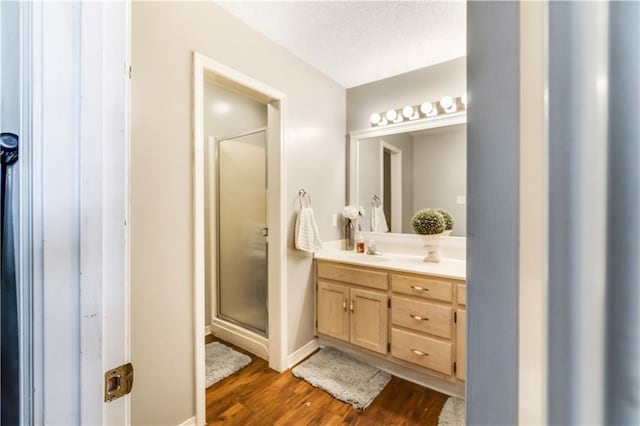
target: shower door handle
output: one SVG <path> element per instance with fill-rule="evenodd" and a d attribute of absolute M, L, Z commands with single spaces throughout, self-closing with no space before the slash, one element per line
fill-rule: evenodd
<path fill-rule="evenodd" d="M 0 261 L 1 265 L 0 284 L 0 379 L 1 396 L 0 411 L 0 424 L 20 424 L 20 379 L 19 374 L 20 362 L 18 319 L 18 297 L 16 268 L 15 237 L 16 233 L 13 228 L 14 216 L 13 208 L 14 188 L 14 165 L 18 159 L 18 136 L 12 133 L 0 133 L 0 164 L 1 168 L 0 179 L 0 229 L 1 234 L 0 249 L 1 254 Z"/>

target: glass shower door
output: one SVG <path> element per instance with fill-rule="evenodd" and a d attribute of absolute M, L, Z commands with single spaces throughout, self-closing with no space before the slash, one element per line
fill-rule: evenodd
<path fill-rule="evenodd" d="M 218 251 L 218 317 L 237 324 L 265 336 L 267 335 L 268 314 L 267 309 L 267 253 L 266 198 L 267 194 L 266 167 L 266 130 L 262 129 L 251 133 L 218 141 Z"/>

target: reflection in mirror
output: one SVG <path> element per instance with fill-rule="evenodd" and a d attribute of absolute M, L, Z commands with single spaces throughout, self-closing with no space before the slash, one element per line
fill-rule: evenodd
<path fill-rule="evenodd" d="M 466 236 L 466 124 L 445 127 L 362 139 L 358 140 L 358 157 L 352 167 L 357 165 L 358 187 L 358 204 L 366 209 L 367 215 L 360 223 L 363 231 L 403 233 L 412 234 L 411 219 L 416 211 L 426 208 L 440 208 L 448 211 L 453 215 L 455 223 L 451 236 Z"/>

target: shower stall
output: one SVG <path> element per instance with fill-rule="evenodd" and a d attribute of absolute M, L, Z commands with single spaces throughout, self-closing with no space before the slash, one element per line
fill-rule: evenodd
<path fill-rule="evenodd" d="M 267 196 L 267 166 L 266 162 L 267 128 L 261 128 L 249 132 L 227 137 L 215 139 L 216 201 L 216 278 L 216 303 L 217 318 L 244 328 L 266 338 L 268 334 L 268 257 Z"/>

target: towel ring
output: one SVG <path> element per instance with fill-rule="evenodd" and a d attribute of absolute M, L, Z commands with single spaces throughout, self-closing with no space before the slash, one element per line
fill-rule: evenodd
<path fill-rule="evenodd" d="M 372 198 L 371 205 L 374 207 L 380 207 L 381 205 L 381 201 L 380 197 L 374 194 Z"/>
<path fill-rule="evenodd" d="M 311 198 L 309 194 L 303 189 L 299 189 L 298 196 L 301 207 L 310 207 L 311 205 Z"/>

